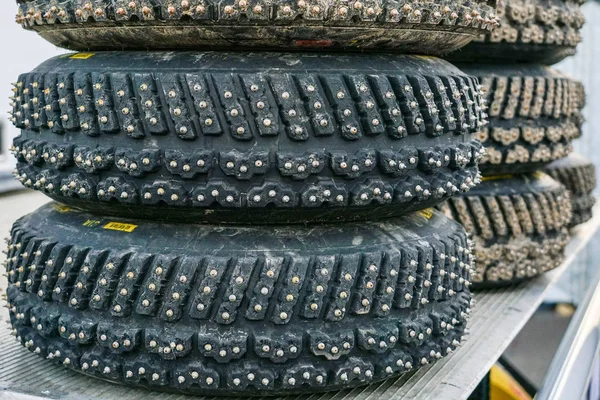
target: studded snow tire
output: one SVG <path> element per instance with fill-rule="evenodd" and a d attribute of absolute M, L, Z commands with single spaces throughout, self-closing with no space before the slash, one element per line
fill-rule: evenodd
<path fill-rule="evenodd" d="M 580 31 L 583 25 L 585 18 L 580 8 L 582 1 L 558 0 L 498 0 L 497 9 L 498 16 L 501 21 L 499 27 L 472 42 L 465 47 L 448 56 L 455 61 L 474 62 L 510 63 L 514 62 L 539 63 L 551 65 L 567 57 L 575 54 L 577 45 L 581 40 Z"/>
<path fill-rule="evenodd" d="M 570 225 L 572 227 L 583 223 L 592 218 L 592 209 L 595 203 L 595 197 L 593 193 L 596 186 L 596 172 L 594 164 L 582 155 L 575 153 L 564 159 L 552 163 L 546 168 L 546 172 L 555 179 L 563 184 L 571 194 L 572 211 L 573 215 Z"/>
<path fill-rule="evenodd" d="M 32 352 L 82 373 L 134 386 L 198 394 L 268 394 L 343 389 L 393 377 L 438 359 L 455 350 L 461 340 L 470 306 L 469 279 L 472 256 L 464 227 L 431 209 L 381 223 L 337 224 L 314 227 L 223 227 L 200 224 L 163 224 L 138 220 L 113 220 L 71 210 L 66 206 L 52 203 L 17 221 L 12 228 L 7 265 L 9 286 L 7 291 L 11 320 L 19 340 Z"/>
<path fill-rule="evenodd" d="M 564 258 L 564 250 L 570 238 L 567 228 L 571 218 L 571 206 L 569 193 L 562 185 L 547 175 L 542 173 L 532 175 L 510 176 L 500 176 L 487 178 L 468 195 L 450 200 L 439 207 L 448 215 L 460 222 L 473 237 L 476 257 L 475 269 L 476 273 L 473 277 L 473 288 L 482 288 L 513 283 L 536 276 L 559 266 Z"/>
<path fill-rule="evenodd" d="M 13 121 L 23 132 L 14 141 L 18 177 L 24 185 L 44 192 L 56 200 L 102 214 L 169 219 L 226 222 L 283 222 L 313 220 L 377 218 L 397 215 L 431 206 L 458 192 L 468 190 L 478 179 L 477 163 L 485 152 L 472 136 L 482 125 L 482 97 L 477 82 L 443 60 L 401 56 L 192 53 L 103 53 L 84 60 L 79 54 L 51 59 L 32 72 L 21 76 L 15 88 Z M 377 72 L 367 66 L 377 64 Z"/>
<path fill-rule="evenodd" d="M 435 0 L 425 3 L 417 1 L 378 0 L 354 1 L 338 0 L 331 2 L 319 0 L 227 0 L 223 1 L 205 0 L 68 0 L 64 1 L 48 0 L 18 1 L 19 8 L 16 20 L 27 29 L 33 30 L 55 45 L 75 50 L 153 50 L 234 48 L 282 49 L 286 50 L 327 49 L 364 50 L 385 49 L 424 54 L 443 54 L 461 47 L 485 32 L 489 32 L 499 23 L 494 13 L 495 1 Z"/>
<path fill-rule="evenodd" d="M 572 140 L 580 136 L 583 119 L 581 112 L 585 102 L 585 96 L 582 84 L 548 67 L 527 65 L 473 65 L 465 64 L 460 66 L 465 71 L 479 78 L 486 97 L 486 112 L 489 123 L 478 133 L 477 137 L 485 147 L 487 154 L 479 165 L 483 176 L 510 173 L 534 172 L 541 169 L 552 161 L 565 157 L 572 151 Z"/>

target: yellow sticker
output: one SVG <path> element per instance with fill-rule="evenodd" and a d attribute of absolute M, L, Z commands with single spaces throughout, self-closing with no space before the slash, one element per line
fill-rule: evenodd
<path fill-rule="evenodd" d="M 94 53 L 77 53 L 69 57 L 71 59 L 79 59 L 86 60 L 94 56 L 96 54 Z"/>
<path fill-rule="evenodd" d="M 532 176 L 537 179 L 540 179 L 547 175 L 544 172 L 540 171 L 536 171 L 532 173 Z"/>
<path fill-rule="evenodd" d="M 52 206 L 56 211 L 63 213 L 67 212 L 72 211 L 72 208 L 63 204 L 53 203 Z"/>
<path fill-rule="evenodd" d="M 433 208 L 430 208 L 426 209 L 418 211 L 418 214 L 424 217 L 429 220 L 433 215 Z"/>
<path fill-rule="evenodd" d="M 125 232 L 132 232 L 136 229 L 138 225 L 124 223 L 118 222 L 109 222 L 103 227 L 104 229 L 120 231 Z"/>
<path fill-rule="evenodd" d="M 505 179 L 509 179 L 514 177 L 514 175 L 510 174 L 506 174 L 502 175 L 498 175 L 482 177 L 482 181 L 489 181 Z"/>
<path fill-rule="evenodd" d="M 85 227 L 94 227 L 100 224 L 100 221 L 98 220 L 88 220 L 83 223 L 84 228 Z"/>

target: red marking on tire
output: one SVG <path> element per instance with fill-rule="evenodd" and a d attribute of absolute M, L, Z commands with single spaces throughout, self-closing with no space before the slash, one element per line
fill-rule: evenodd
<path fill-rule="evenodd" d="M 297 40 L 295 43 L 296 46 L 301 47 L 329 47 L 333 45 L 333 41 L 331 40 Z"/>

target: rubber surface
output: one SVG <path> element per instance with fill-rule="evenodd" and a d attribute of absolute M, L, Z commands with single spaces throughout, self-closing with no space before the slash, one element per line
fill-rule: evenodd
<path fill-rule="evenodd" d="M 465 47 L 448 56 L 450 60 L 456 61 L 490 63 L 540 63 L 548 65 L 554 64 L 569 56 L 575 55 L 576 47 L 581 40 L 581 31 L 585 18 L 580 8 L 582 1 L 556 0 L 500 0 L 497 4 L 497 14 L 501 22 L 499 27 L 472 42 Z"/>
<path fill-rule="evenodd" d="M 9 285 L 7 290 L 11 321 L 21 344 L 42 357 L 88 375 L 133 386 L 197 394 L 253 394 L 299 393 L 343 389 L 392 377 L 434 361 L 454 350 L 461 340 L 470 306 L 469 279 L 472 256 L 464 228 L 432 209 L 383 223 L 337 224 L 314 227 L 222 227 L 199 224 L 163 224 L 139 220 L 117 220 L 76 212 L 54 202 L 17 221 L 10 236 L 7 266 Z"/>
<path fill-rule="evenodd" d="M 495 1 L 434 0 L 426 3 L 414 1 L 400 3 L 394 0 L 367 0 L 326 2 L 321 0 L 277 1 L 251 0 L 227 0 L 218 2 L 210 0 L 109 0 L 68 0 L 59 2 L 52 0 L 20 1 L 16 20 L 24 27 L 35 31 L 55 45 L 74 50 L 157 50 L 234 48 L 277 49 L 286 51 L 297 50 L 339 49 L 360 51 L 384 49 L 421 54 L 443 54 L 461 47 L 498 24 L 494 11 Z"/>
<path fill-rule="evenodd" d="M 595 197 L 593 193 L 596 186 L 596 170 L 594 164 L 589 160 L 580 154 L 574 153 L 567 158 L 554 162 L 547 167 L 545 171 L 555 179 L 560 182 L 568 189 L 571 194 L 571 200 L 573 215 L 570 226 L 573 227 L 587 221 L 592 218 L 592 209 L 595 203 Z"/>
<path fill-rule="evenodd" d="M 468 195 L 450 200 L 441 206 L 445 213 L 460 222 L 472 236 L 475 243 L 476 267 L 477 274 L 473 277 L 473 289 L 509 284 L 536 276 L 559 266 L 564 258 L 564 249 L 570 239 L 567 227 L 571 218 L 571 205 L 569 193 L 562 185 L 543 173 L 530 175 L 512 176 L 500 176 L 486 179 Z"/>
<path fill-rule="evenodd" d="M 497 174 L 531 172 L 539 170 L 552 161 L 567 156 L 572 150 L 572 140 L 580 136 L 583 119 L 581 112 L 585 102 L 585 96 L 582 84 L 550 68 L 537 65 L 458 65 L 468 73 L 478 76 L 486 94 L 487 113 L 489 117 L 489 124 L 476 135 L 486 148 L 487 154 L 479 165 L 484 176 Z"/>
<path fill-rule="evenodd" d="M 82 53 L 51 59 L 32 72 L 21 76 L 15 87 L 12 120 L 23 132 L 14 140 L 18 177 L 25 186 L 43 191 L 56 200 L 101 214 L 170 219 L 227 222 L 298 222 L 335 219 L 367 219 L 388 217 L 431 206 L 458 192 L 468 190 L 478 179 L 477 162 L 485 153 L 471 135 L 483 126 L 482 93 L 476 82 L 445 61 L 431 58 L 387 55 L 306 55 L 263 53 L 130 53 L 112 52 L 88 56 Z"/>

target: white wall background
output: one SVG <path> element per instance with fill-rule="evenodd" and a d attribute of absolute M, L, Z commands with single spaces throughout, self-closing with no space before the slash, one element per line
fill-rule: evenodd
<path fill-rule="evenodd" d="M 584 83 L 586 92 L 587 104 L 583 111 L 586 121 L 584 125 L 582 137 L 576 141 L 574 146 L 577 151 L 585 155 L 592 160 L 599 170 L 597 175 L 600 179 L 600 2 L 589 1 L 581 7 L 586 18 L 586 22 L 582 30 L 582 41 L 579 45 L 575 56 L 564 60 L 555 67 Z M 596 192 L 600 194 L 600 188 L 596 187 Z"/>
<path fill-rule="evenodd" d="M 8 115 L 5 111 L 10 110 L 8 97 L 12 94 L 11 82 L 16 82 L 17 78 L 21 73 L 29 71 L 45 60 L 66 51 L 49 44 L 35 33 L 22 29 L 20 25 L 15 22 L 16 4 L 15 0 L 5 0 L 0 2 L 0 122 L 3 126 L 4 134 L 3 148 L 8 148 L 13 137 L 19 133 L 8 120 Z"/>

